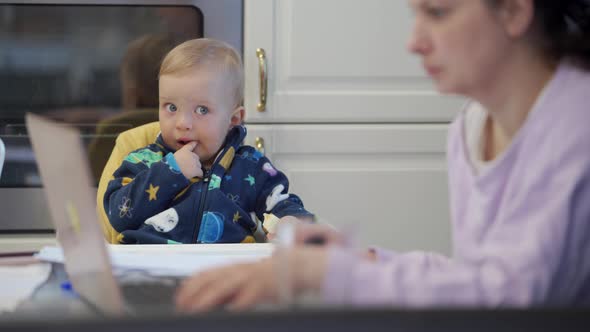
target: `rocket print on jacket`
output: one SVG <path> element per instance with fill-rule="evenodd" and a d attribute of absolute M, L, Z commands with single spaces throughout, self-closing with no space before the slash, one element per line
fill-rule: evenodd
<path fill-rule="evenodd" d="M 201 243 L 214 243 L 218 241 L 223 234 L 224 230 L 224 222 L 225 218 L 221 213 L 208 211 L 203 214 L 201 222 L 200 229 L 198 235 L 197 241 Z"/>
<path fill-rule="evenodd" d="M 270 211 L 280 202 L 288 198 L 289 198 L 289 194 L 281 194 L 281 192 L 286 188 L 281 184 L 273 188 L 271 194 L 267 197 L 266 202 L 266 211 Z"/>
<path fill-rule="evenodd" d="M 268 174 L 272 177 L 276 176 L 278 173 L 278 171 L 268 162 L 267 162 L 263 164 L 262 169 Z"/>
<path fill-rule="evenodd" d="M 154 152 L 147 148 L 142 150 L 135 152 L 129 154 L 124 160 L 135 164 L 140 163 L 144 163 L 142 164 L 146 165 L 149 169 L 153 163 L 160 161 L 163 157 L 163 152 Z"/>
<path fill-rule="evenodd" d="M 178 225 L 179 217 L 177 212 L 174 208 L 170 208 L 149 218 L 145 222 L 145 224 L 153 226 L 156 231 L 163 233 L 167 233 L 174 229 Z"/>

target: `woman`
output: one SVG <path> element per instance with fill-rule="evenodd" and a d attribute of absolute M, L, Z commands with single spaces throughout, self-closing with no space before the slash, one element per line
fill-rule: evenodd
<path fill-rule="evenodd" d="M 376 250 L 377 262 L 339 247 L 336 240 L 324 247 L 300 246 L 256 264 L 245 264 L 209 271 L 188 279 L 180 290 L 177 300 L 178 307 L 186 311 L 206 310 L 223 303 L 234 309 L 248 308 L 257 303 L 280 300 L 279 274 L 273 272 L 273 266 L 286 266 L 290 289 L 295 294 L 308 290 L 318 290 L 327 303 L 360 305 L 429 306 L 500 306 L 581 305 L 590 303 L 590 111 L 586 104 L 590 88 L 590 4 L 585 0 L 409 0 L 417 16 L 409 48 L 422 58 L 424 67 L 441 92 L 465 95 L 473 100 L 451 125 L 448 143 L 449 178 L 454 250 L 452 258 L 430 253 L 395 253 Z M 338 236 L 319 226 L 298 229 L 299 241 L 322 233 L 334 239 Z"/>

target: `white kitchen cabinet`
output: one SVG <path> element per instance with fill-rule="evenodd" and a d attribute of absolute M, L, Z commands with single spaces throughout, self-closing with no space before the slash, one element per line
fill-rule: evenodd
<path fill-rule="evenodd" d="M 38 251 L 45 246 L 54 246 L 58 243 L 54 234 L 0 234 L 0 253 L 19 252 L 29 252 Z"/>
<path fill-rule="evenodd" d="M 418 59 L 405 50 L 406 41 L 411 30 L 411 14 L 406 1 L 393 0 L 245 0 L 244 60 L 246 71 L 246 104 L 249 122 L 320 122 L 351 122 L 355 123 L 396 122 L 449 122 L 462 102 L 457 97 L 443 97 L 434 92 L 431 82 L 424 74 Z M 256 49 L 264 49 L 266 56 L 267 105 L 264 112 L 258 112 L 257 107 L 260 102 L 260 63 Z"/>
<path fill-rule="evenodd" d="M 447 126 L 443 124 L 420 125 L 378 124 L 357 124 L 256 125 L 250 124 L 246 143 L 263 149 L 276 167 L 286 173 L 291 183 L 290 191 L 300 196 L 308 209 L 316 214 L 320 222 L 326 222 L 338 227 L 356 227 L 360 242 L 365 245 L 374 244 L 399 250 L 422 249 L 446 253 L 450 252 L 449 220 L 445 157 L 445 138 Z"/>
<path fill-rule="evenodd" d="M 361 244 L 375 244 L 399 250 L 422 249 L 450 253 L 450 234 L 445 155 L 446 128 L 464 101 L 458 97 L 440 96 L 422 70 L 419 60 L 406 50 L 406 42 L 411 30 L 411 14 L 406 1 L 390 0 L 244 0 L 244 59 L 246 74 L 245 102 L 249 132 L 247 144 L 263 145 L 266 153 L 277 167 L 286 172 L 292 184 L 291 190 L 300 195 L 309 209 L 317 214 L 320 220 L 340 227 L 356 224 Z M 266 101 L 265 109 L 260 109 L 261 99 Z M 266 89 L 265 99 L 260 93 Z"/>

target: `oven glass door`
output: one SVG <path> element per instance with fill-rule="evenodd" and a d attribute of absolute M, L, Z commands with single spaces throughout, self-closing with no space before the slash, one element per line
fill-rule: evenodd
<path fill-rule="evenodd" d="M 170 49 L 186 40 L 205 36 L 206 12 L 194 1 L 185 5 L 166 5 L 167 1 L 148 5 L 102 5 L 78 3 L 62 4 L 49 4 L 41 1 L 37 4 L 0 3 L 0 135 L 6 146 L 6 159 L 0 181 L 0 233 L 27 231 L 46 231 L 51 229 L 37 169 L 24 123 L 25 112 L 32 112 L 74 125 L 81 129 L 96 184 L 109 156 L 118 133 L 142 124 L 158 120 L 158 88 L 157 75 L 161 59 Z M 211 7 L 216 1 L 207 1 L 205 5 Z"/>

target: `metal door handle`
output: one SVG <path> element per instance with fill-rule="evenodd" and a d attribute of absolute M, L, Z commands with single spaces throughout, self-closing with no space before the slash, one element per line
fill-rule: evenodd
<path fill-rule="evenodd" d="M 259 62 L 259 102 L 256 109 L 260 112 L 266 112 L 267 94 L 267 67 L 266 54 L 264 49 L 258 48 L 256 52 Z"/>
<path fill-rule="evenodd" d="M 255 140 L 255 146 L 256 150 L 262 154 L 263 155 L 265 155 L 265 150 L 264 139 L 261 137 L 256 137 Z"/>

